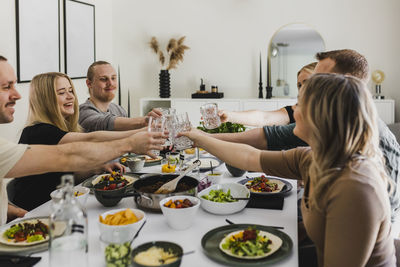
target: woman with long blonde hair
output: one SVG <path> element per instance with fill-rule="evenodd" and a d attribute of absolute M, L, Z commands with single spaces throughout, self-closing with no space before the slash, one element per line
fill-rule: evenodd
<path fill-rule="evenodd" d="M 319 266 L 395 266 L 394 244 L 390 234 L 391 229 L 389 196 L 387 189 L 390 184 L 384 168 L 383 161 L 379 146 L 379 137 L 376 119 L 377 115 L 372 98 L 364 83 L 355 77 L 333 74 L 316 74 L 306 81 L 300 91 L 298 104 L 295 108 L 296 127 L 293 132 L 311 146 L 301 147 L 286 151 L 262 151 L 246 145 L 221 141 L 194 130 L 182 134 L 192 139 L 196 145 L 203 148 L 227 163 L 239 168 L 262 172 L 271 175 L 303 180 L 305 185 L 305 191 L 301 205 L 305 227 L 309 236 L 316 246 Z"/>
<path fill-rule="evenodd" d="M 126 137 L 136 133 L 141 130 L 135 130 L 120 132 L 102 131 L 87 133 L 82 132 L 81 128 L 78 124 L 79 112 L 79 107 L 74 86 L 70 78 L 66 74 L 55 72 L 51 72 L 37 75 L 31 81 L 29 101 L 29 112 L 27 125 L 22 132 L 19 143 L 30 144 L 41 144 L 52 145 L 83 141 L 99 142 L 102 141 L 109 141 Z M 60 183 L 60 179 L 63 173 L 47 173 L 45 174 L 22 177 L 15 182 L 15 188 L 14 197 L 11 201 L 22 208 L 30 210 L 51 199 L 49 195 Z M 111 163 L 103 165 L 103 170 L 109 172 L 114 169 L 118 169 L 123 172 L 125 167 L 117 163 Z M 93 174 L 94 170 L 88 170 L 88 173 L 77 175 L 84 177 Z"/>

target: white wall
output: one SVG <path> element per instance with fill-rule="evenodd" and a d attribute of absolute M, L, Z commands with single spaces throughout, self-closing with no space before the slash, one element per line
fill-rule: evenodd
<path fill-rule="evenodd" d="M 112 11 L 113 7 L 112 0 L 86 0 L 85 3 L 95 4 L 96 32 L 96 58 L 112 61 L 113 55 L 113 34 L 112 30 L 113 26 Z M 7 57 L 11 65 L 16 69 L 16 47 L 15 4 L 15 0 L 0 0 L 0 55 Z M 26 121 L 28 110 L 29 83 L 17 84 L 17 88 L 23 98 L 17 102 L 16 109 L 14 116 L 14 122 L 0 125 L 0 136 L 13 141 L 18 141 L 22 130 Z M 79 101 L 81 103 L 88 97 L 87 88 L 83 79 L 74 80 L 74 84 L 77 90 Z M 61 49 L 63 49 L 63 34 L 61 34 Z M 63 0 L 60 0 L 61 14 L 62 15 Z M 61 15 L 61 30 L 63 30 L 63 19 Z M 62 72 L 64 63 L 62 60 Z"/>
<path fill-rule="evenodd" d="M 305 0 L 301 1 L 295 0 L 278 1 L 264 0 L 135 0 L 118 0 L 113 3 L 114 55 L 114 63 L 121 66 L 121 82 L 124 90 L 130 90 L 135 115 L 139 113 L 138 106 L 140 97 L 158 97 L 158 75 L 160 68 L 155 56 L 147 46 L 152 35 L 165 44 L 172 37 L 176 38 L 185 35 L 187 44 L 191 49 L 186 52 L 184 62 L 175 70 L 171 71 L 172 89 L 172 97 L 189 97 L 198 87 L 201 78 L 205 79 L 208 88 L 214 84 L 219 86 L 219 90 L 224 92 L 226 98 L 249 98 L 258 96 L 258 57 L 261 50 L 264 64 L 267 46 L 275 31 L 285 24 L 296 22 L 303 22 L 313 27 L 321 34 L 328 50 L 347 48 L 355 49 L 366 56 L 372 70 L 379 69 L 383 70 L 387 77 L 382 86 L 384 95 L 388 98 L 395 98 L 397 105 L 397 121 L 400 121 L 400 76 L 398 70 L 400 39 L 399 27 L 400 23 L 400 1 L 396 0 L 377 1 L 373 0 Z M 264 86 L 266 76 L 263 76 Z"/>
<path fill-rule="evenodd" d="M 262 0 L 85 0 L 96 5 L 96 58 L 111 61 L 115 66 L 121 65 L 121 83 L 123 90 L 125 108 L 127 101 L 127 90 L 130 90 L 134 116 L 139 114 L 139 98 L 144 97 L 158 97 L 158 75 L 160 68 L 155 56 L 147 46 L 151 36 L 156 36 L 163 45 L 172 37 L 186 36 L 186 43 L 191 49 L 186 52 L 184 62 L 175 70 L 171 71 L 172 87 L 172 97 L 188 97 L 198 88 L 200 78 L 204 78 L 208 89 L 210 85 L 218 85 L 220 91 L 224 92 L 226 98 L 254 98 L 258 96 L 258 57 L 260 50 L 265 64 L 267 46 L 274 32 L 283 25 L 294 22 L 303 22 L 315 28 L 322 36 L 328 49 L 352 48 L 364 54 L 370 63 L 371 70 L 380 69 L 384 71 L 387 77 L 382 86 L 384 96 L 396 99 L 396 120 L 400 121 L 400 97 L 398 68 L 400 41 L 400 34 L 398 30 L 400 23 L 400 1 L 396 0 L 377 1 L 373 0 L 300 0 L 277 1 Z M 15 0 L 0 0 L 0 54 L 5 55 L 16 68 Z M 0 135 L 11 140 L 18 140 L 20 131 L 25 123 L 28 108 L 27 101 L 29 84 L 19 84 L 18 89 L 24 98 L 16 105 L 15 122 L 0 126 Z M 83 80 L 75 80 L 80 102 L 84 101 L 87 95 L 87 90 Z M 265 87 L 266 74 L 263 78 Z"/>

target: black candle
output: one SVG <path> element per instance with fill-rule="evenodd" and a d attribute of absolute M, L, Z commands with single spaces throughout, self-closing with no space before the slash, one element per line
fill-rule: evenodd
<path fill-rule="evenodd" d="M 120 69 L 118 64 L 118 105 L 122 106 L 121 105 L 121 93 L 120 78 Z"/>
<path fill-rule="evenodd" d="M 270 87 L 271 83 L 270 85 L 270 70 L 271 66 L 270 66 L 271 64 L 269 55 L 268 53 L 267 60 L 267 87 Z"/>
<path fill-rule="evenodd" d="M 130 119 L 130 92 L 128 89 L 128 116 Z"/>
<path fill-rule="evenodd" d="M 260 78 L 259 76 L 259 81 L 262 85 L 262 73 L 261 58 L 261 52 L 259 58 L 260 64 L 259 68 L 260 68 L 259 72 L 260 72 L 259 74 Z"/>

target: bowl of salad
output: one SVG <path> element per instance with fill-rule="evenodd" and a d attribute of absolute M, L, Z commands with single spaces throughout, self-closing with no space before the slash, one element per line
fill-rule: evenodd
<path fill-rule="evenodd" d="M 201 201 L 201 207 L 205 210 L 211 213 L 216 214 L 230 214 L 238 212 L 245 208 L 248 202 L 250 197 L 250 193 L 249 189 L 245 186 L 237 183 L 226 183 L 220 184 L 213 185 L 197 194 Z M 235 198 L 242 198 L 239 200 Z"/>

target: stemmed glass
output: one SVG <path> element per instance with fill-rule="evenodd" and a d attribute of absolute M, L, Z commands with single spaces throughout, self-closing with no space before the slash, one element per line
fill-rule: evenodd
<path fill-rule="evenodd" d="M 148 128 L 148 132 L 164 132 L 165 130 L 165 118 L 163 117 L 156 118 L 150 117 L 149 119 Z M 158 150 L 154 150 L 150 151 L 155 155 L 158 156 L 160 155 L 160 151 Z"/>

